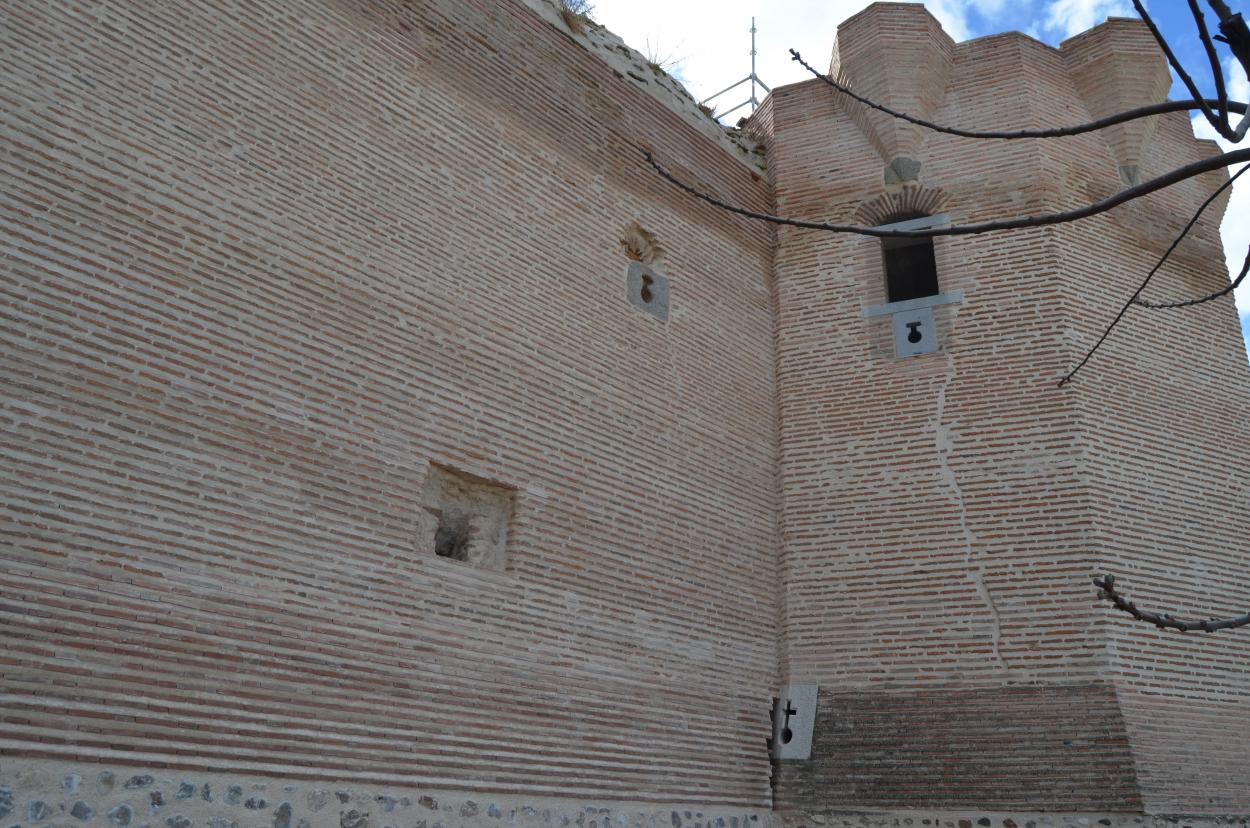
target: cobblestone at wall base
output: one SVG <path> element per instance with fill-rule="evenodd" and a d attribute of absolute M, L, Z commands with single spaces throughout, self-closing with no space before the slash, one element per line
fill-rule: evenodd
<path fill-rule="evenodd" d="M 0 828 L 50 828 L 64 826 L 99 826 L 103 828 L 774 828 L 771 811 L 670 803 L 604 802 L 423 790 L 416 788 L 285 780 L 244 775 L 181 772 L 176 770 L 0 758 Z"/>
<path fill-rule="evenodd" d="M 799 812 L 782 812 L 773 815 L 775 828 L 1218 828 L 1250 828 L 1250 815 L 1207 815 L 1107 813 L 1025 812 L 1003 812 L 970 809 L 966 810 L 895 810 Z"/>
<path fill-rule="evenodd" d="M 1250 828 L 1250 815 L 1211 816 L 1078 813 L 1010 813 L 979 810 L 867 810 L 800 813 L 676 803 L 602 802 L 434 790 L 274 778 L 54 761 L 0 758 L 0 828 L 58 828 L 62 826 L 100 826 L 104 828 L 515 828 L 815 828 Z"/>

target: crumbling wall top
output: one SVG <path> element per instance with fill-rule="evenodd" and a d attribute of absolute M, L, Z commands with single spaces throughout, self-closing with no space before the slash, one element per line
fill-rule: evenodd
<path fill-rule="evenodd" d="M 566 33 L 575 42 L 602 60 L 618 74 L 686 120 L 690 125 L 756 172 L 767 172 L 760 145 L 749 135 L 738 129 L 724 126 L 700 108 L 699 104 L 679 81 L 627 44 L 623 39 L 600 24 L 586 19 L 581 27 L 570 27 L 563 16 L 561 0 L 518 0 L 538 15 Z"/>

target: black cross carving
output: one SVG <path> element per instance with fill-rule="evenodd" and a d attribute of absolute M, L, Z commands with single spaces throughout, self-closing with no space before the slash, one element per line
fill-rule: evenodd
<path fill-rule="evenodd" d="M 789 722 L 792 715 L 797 715 L 798 711 L 792 706 L 792 700 L 787 698 L 784 710 L 785 717 L 781 734 L 782 742 L 787 745 L 793 738 L 793 733 L 789 726 Z"/>

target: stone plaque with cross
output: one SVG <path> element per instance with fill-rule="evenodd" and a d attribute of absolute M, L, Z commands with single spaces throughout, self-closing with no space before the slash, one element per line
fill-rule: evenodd
<path fill-rule="evenodd" d="M 773 717 L 774 726 L 773 755 L 780 760 L 804 760 L 810 758 L 813 729 L 815 720 L 818 688 L 816 684 L 790 684 L 782 687 L 776 700 Z"/>

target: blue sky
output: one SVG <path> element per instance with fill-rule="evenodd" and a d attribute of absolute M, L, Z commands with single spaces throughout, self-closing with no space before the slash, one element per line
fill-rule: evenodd
<path fill-rule="evenodd" d="M 638 50 L 666 65 L 701 100 L 749 74 L 750 22 L 754 15 L 758 29 L 758 75 L 771 86 L 796 82 L 810 76 L 789 59 L 788 48 L 798 49 L 814 66 L 827 67 L 837 23 L 868 5 L 869 0 L 596 0 L 594 17 Z M 923 0 L 927 6 L 957 41 L 1015 29 L 1053 45 L 1112 16 L 1136 16 L 1129 0 Z M 1146 6 L 1191 74 L 1200 81 L 1207 94 L 1213 94 L 1205 54 L 1194 33 L 1194 25 L 1185 0 L 1152 0 Z M 1222 227 L 1226 255 L 1233 273 L 1238 272 L 1250 241 L 1250 175 L 1236 185 Z M 1237 292 L 1243 331 L 1250 348 L 1250 284 Z M 1242 102 L 1250 95 L 1244 74 L 1233 64 L 1231 93 Z M 717 101 L 722 111 L 743 101 L 748 93 L 736 91 Z M 1230 7 L 1250 17 L 1250 0 L 1228 0 Z M 1216 138 L 1212 130 L 1199 120 L 1194 127 L 1199 137 Z M 1179 83 L 1173 86 L 1172 98 L 1188 97 Z M 1202 3 L 1213 32 L 1215 15 Z M 1217 44 L 1223 57 L 1229 54 L 1223 44 Z"/>

